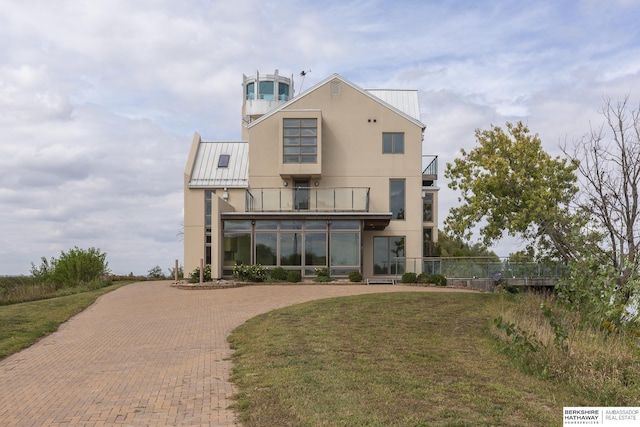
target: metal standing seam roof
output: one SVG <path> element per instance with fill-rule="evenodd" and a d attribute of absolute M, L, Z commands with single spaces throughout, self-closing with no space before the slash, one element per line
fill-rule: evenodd
<path fill-rule="evenodd" d="M 234 188 L 248 188 L 248 180 L 249 148 L 247 142 L 206 142 L 202 141 L 199 144 L 195 158 L 191 176 L 189 183 L 190 188 L 214 187 L 219 188 L 223 187 Z M 224 154 L 230 155 L 228 167 L 218 167 L 219 157 Z"/>
<path fill-rule="evenodd" d="M 417 90 L 380 89 L 365 89 L 365 91 L 378 98 L 397 109 L 398 110 L 419 121 L 421 120 L 420 113 L 420 109 Z"/>

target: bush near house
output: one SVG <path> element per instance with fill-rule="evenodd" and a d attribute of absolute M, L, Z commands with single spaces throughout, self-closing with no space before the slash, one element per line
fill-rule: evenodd
<path fill-rule="evenodd" d="M 203 269 L 203 281 L 207 282 L 212 280 L 211 271 L 211 266 L 210 264 L 206 264 Z M 200 269 L 201 268 L 197 267 L 191 273 L 189 282 L 192 283 L 198 283 L 200 280 Z"/>
<path fill-rule="evenodd" d="M 270 273 L 270 277 L 272 280 L 279 281 L 286 281 L 287 279 L 287 272 L 284 268 L 280 267 L 275 267 Z"/>
<path fill-rule="evenodd" d="M 316 276 L 316 281 L 319 282 L 324 283 L 333 281 L 333 280 L 330 276 L 329 269 L 324 267 L 322 268 L 315 268 Z"/>
<path fill-rule="evenodd" d="M 401 279 L 402 281 L 402 283 L 418 283 L 418 281 L 416 273 L 411 272 L 407 272 L 403 274 Z"/>
<path fill-rule="evenodd" d="M 446 277 L 440 274 L 436 274 L 420 273 L 417 277 L 417 283 L 426 284 L 432 284 L 438 286 L 446 286 L 447 282 Z"/>
<path fill-rule="evenodd" d="M 447 281 L 446 277 L 440 274 L 434 274 L 429 276 L 429 283 L 435 284 L 437 286 L 445 286 L 447 285 Z"/>
<path fill-rule="evenodd" d="M 240 281 L 249 282 L 262 282 L 266 277 L 267 273 L 267 269 L 258 264 L 254 265 L 247 265 L 242 264 L 234 266 L 233 271 L 233 278 Z"/>
<path fill-rule="evenodd" d="M 292 270 L 287 273 L 287 281 L 294 283 L 298 283 L 302 280 L 301 273 L 300 271 L 296 270 Z"/>
<path fill-rule="evenodd" d="M 362 277 L 361 273 L 357 271 L 353 271 L 348 274 L 349 281 L 352 282 L 362 282 L 363 277 Z"/>

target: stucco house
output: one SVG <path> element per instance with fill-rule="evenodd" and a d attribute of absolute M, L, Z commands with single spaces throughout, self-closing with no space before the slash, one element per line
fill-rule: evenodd
<path fill-rule="evenodd" d="M 277 69 L 275 74 L 243 76 L 242 90 L 241 141 L 204 142 L 198 132 L 194 135 L 184 173 L 184 266 L 187 273 L 199 266 L 201 259 L 211 266 L 213 278 L 230 277 L 234 265 L 240 264 L 299 270 L 304 278 L 316 275 L 315 268 L 328 268 L 332 277 L 346 276 L 350 271 L 358 271 L 366 278 L 396 277 L 407 271 L 422 272 L 422 257 L 430 255 L 437 237 L 437 155 L 423 155 L 424 124 L 420 120 L 417 90 L 364 90 L 336 73 L 294 97 L 294 77 L 279 76 Z"/>

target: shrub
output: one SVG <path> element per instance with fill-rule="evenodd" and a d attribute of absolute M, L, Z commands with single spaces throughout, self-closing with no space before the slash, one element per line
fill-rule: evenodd
<path fill-rule="evenodd" d="M 416 273 L 411 272 L 407 272 L 402 275 L 402 283 L 417 283 L 417 277 Z"/>
<path fill-rule="evenodd" d="M 318 278 L 323 277 L 330 277 L 329 271 L 328 268 L 324 267 L 322 268 L 315 268 L 316 275 Z"/>
<path fill-rule="evenodd" d="M 429 284 L 431 283 L 431 275 L 430 275 L 426 273 L 420 273 L 417 277 L 418 283 Z"/>
<path fill-rule="evenodd" d="M 287 272 L 287 281 L 294 283 L 297 283 L 301 281 L 301 272 L 297 270 L 292 270 Z"/>
<path fill-rule="evenodd" d="M 321 267 L 323 268 L 316 268 L 314 269 L 316 273 L 316 281 L 321 283 L 334 281 L 333 280 L 330 276 L 329 269 L 325 267 Z"/>
<path fill-rule="evenodd" d="M 207 263 L 204 267 L 203 272 L 203 281 L 205 282 L 212 281 L 211 270 L 211 265 Z M 200 271 L 199 267 L 196 267 L 191 274 L 189 282 L 193 283 L 198 283 L 200 279 Z"/>
<path fill-rule="evenodd" d="M 437 286 L 445 286 L 447 285 L 447 281 L 446 277 L 440 274 L 434 274 L 429 276 L 429 282 L 436 285 Z"/>
<path fill-rule="evenodd" d="M 31 262 L 31 273 L 35 281 L 39 283 L 50 282 L 55 284 L 56 289 L 67 287 L 75 287 L 83 285 L 88 285 L 95 286 L 101 277 L 109 274 L 108 263 L 106 260 L 106 253 L 101 253 L 100 250 L 92 247 L 87 250 L 81 249 L 76 246 L 67 252 L 62 251 L 58 259 L 53 257 L 48 262 L 45 257 L 41 258 L 42 262 L 41 266 L 37 267 Z"/>
<path fill-rule="evenodd" d="M 356 271 L 353 271 L 349 273 L 348 276 L 350 282 L 362 282 L 363 277 L 362 276 L 360 272 Z"/>
<path fill-rule="evenodd" d="M 243 264 L 234 266 L 233 271 L 233 275 L 234 279 L 241 281 L 254 282 L 261 282 L 265 280 L 267 269 L 258 264 L 254 265 L 244 265 Z"/>
<path fill-rule="evenodd" d="M 287 280 L 287 272 L 284 268 L 280 267 L 276 267 L 271 271 L 270 275 L 271 279 L 276 280 L 283 281 Z"/>

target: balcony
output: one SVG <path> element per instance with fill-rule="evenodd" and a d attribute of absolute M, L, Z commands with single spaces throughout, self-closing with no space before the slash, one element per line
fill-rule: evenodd
<path fill-rule="evenodd" d="M 422 175 L 423 187 L 431 187 L 435 186 L 435 181 L 437 181 L 438 167 L 438 155 L 422 155 Z"/>
<path fill-rule="evenodd" d="M 246 191 L 246 206 L 247 212 L 297 212 L 302 211 L 325 212 L 369 212 L 369 187 L 298 187 L 296 188 L 253 188 Z"/>

